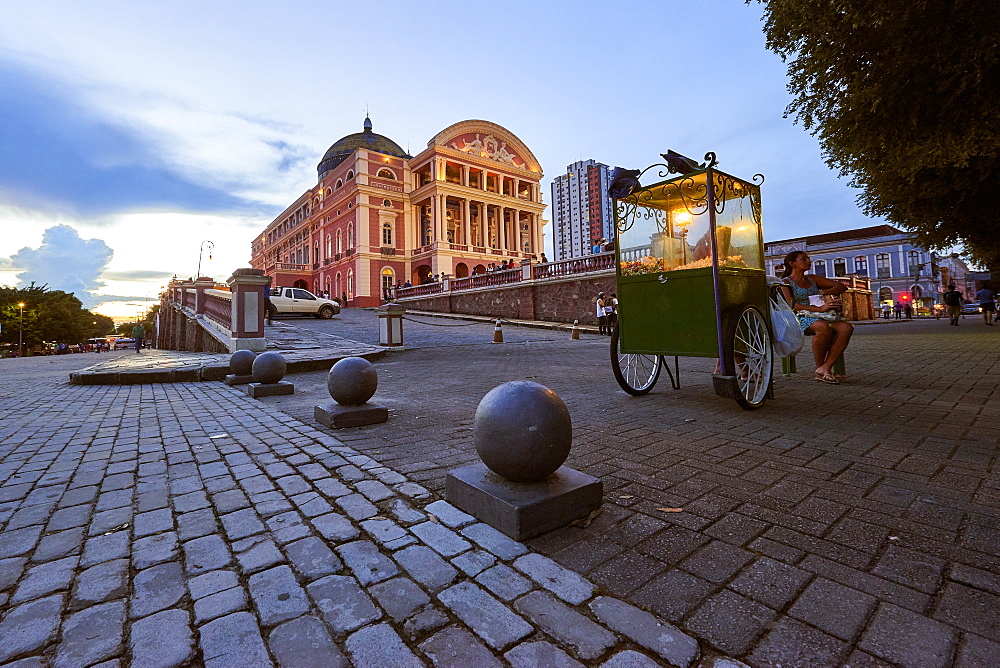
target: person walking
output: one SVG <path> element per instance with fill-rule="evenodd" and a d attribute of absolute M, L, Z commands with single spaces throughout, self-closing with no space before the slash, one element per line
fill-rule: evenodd
<path fill-rule="evenodd" d="M 609 333 L 613 332 L 617 324 L 618 318 L 618 301 L 616 293 L 612 292 L 606 303 L 606 311 L 608 318 L 608 325 Z"/>
<path fill-rule="evenodd" d="M 604 292 L 599 292 L 596 304 L 596 314 L 598 319 L 599 333 L 601 335 L 609 334 L 607 322 L 607 314 L 605 308 Z"/>
<path fill-rule="evenodd" d="M 958 326 L 958 321 L 961 315 L 962 301 L 962 297 L 961 293 L 957 291 L 955 284 L 950 284 L 947 291 L 943 295 L 942 299 L 945 306 L 946 312 L 950 320 L 950 326 Z"/>
<path fill-rule="evenodd" d="M 994 300 L 995 294 L 993 290 L 985 286 L 975 294 L 978 301 L 983 315 L 984 323 L 988 326 L 992 326 L 996 307 Z"/>
<path fill-rule="evenodd" d="M 890 319 L 892 307 L 888 302 L 883 302 L 881 307 L 882 315 L 883 319 Z"/>
<path fill-rule="evenodd" d="M 142 349 L 145 330 L 141 323 L 136 323 L 132 329 L 131 335 L 134 341 L 136 353 L 140 353 Z"/>

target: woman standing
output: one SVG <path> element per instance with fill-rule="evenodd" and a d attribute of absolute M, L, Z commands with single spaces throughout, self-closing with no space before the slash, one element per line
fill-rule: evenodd
<path fill-rule="evenodd" d="M 845 377 L 832 373 L 832 366 L 848 346 L 853 330 L 853 324 L 843 320 L 828 320 L 828 313 L 837 311 L 842 305 L 840 299 L 829 300 L 821 306 L 811 304 L 809 298 L 814 295 L 837 296 L 848 290 L 844 284 L 822 277 L 806 273 L 811 266 L 811 260 L 805 251 L 795 251 L 785 256 L 782 277 L 787 285 L 783 290 L 786 300 L 796 315 L 804 333 L 813 335 L 812 349 L 816 366 L 814 379 L 831 384 L 839 384 Z"/>

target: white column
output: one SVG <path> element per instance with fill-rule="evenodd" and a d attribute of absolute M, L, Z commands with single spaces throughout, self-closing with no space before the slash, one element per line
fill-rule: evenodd
<path fill-rule="evenodd" d="M 498 207 L 499 211 L 498 222 L 498 246 L 500 250 L 507 251 L 507 233 L 505 215 L 505 208 L 501 206 L 502 207 Z"/>
<path fill-rule="evenodd" d="M 463 200 L 463 210 L 464 233 L 463 242 L 467 245 L 471 245 L 471 211 L 470 200 L 467 198 Z"/>

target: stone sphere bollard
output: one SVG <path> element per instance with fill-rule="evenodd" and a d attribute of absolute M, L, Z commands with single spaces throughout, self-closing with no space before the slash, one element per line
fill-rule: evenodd
<path fill-rule="evenodd" d="M 559 469 L 568 456 L 572 439 L 572 426 L 569 411 L 556 393 L 540 384 L 529 381 L 512 381 L 498 386 L 484 396 L 476 411 L 473 428 L 476 450 L 485 465 L 500 476 L 514 482 L 538 482 Z"/>
<path fill-rule="evenodd" d="M 356 357 L 348 357 L 335 363 L 328 374 L 327 387 L 332 398 L 341 405 L 352 406 L 359 406 L 365 404 L 374 394 L 377 388 L 377 373 L 373 364 L 364 358 Z"/>
<path fill-rule="evenodd" d="M 233 374 L 241 376 L 251 375 L 254 361 L 257 356 L 253 351 L 247 350 L 238 350 L 231 355 L 229 366 Z"/>
<path fill-rule="evenodd" d="M 264 352 L 257 356 L 252 363 L 252 375 L 257 383 L 273 384 L 279 382 L 285 375 L 287 368 L 286 362 L 281 354 L 276 352 Z"/>

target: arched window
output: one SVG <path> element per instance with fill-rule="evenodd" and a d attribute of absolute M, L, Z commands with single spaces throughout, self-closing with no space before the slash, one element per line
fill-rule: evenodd
<path fill-rule="evenodd" d="M 834 261 L 834 275 L 840 277 L 846 275 L 846 260 L 843 258 L 836 258 Z"/>
<path fill-rule="evenodd" d="M 348 270 L 347 275 L 347 287 L 346 289 L 348 301 L 354 298 L 354 292 L 355 288 L 354 283 L 354 274 L 353 270 Z"/>
<path fill-rule="evenodd" d="M 876 255 L 876 266 L 877 278 L 880 279 L 891 278 L 890 256 L 886 253 Z"/>
<path fill-rule="evenodd" d="M 333 254 L 332 247 L 332 238 L 330 234 L 325 234 L 325 259 L 329 259 Z"/>
<path fill-rule="evenodd" d="M 818 260 L 813 262 L 813 271 L 817 276 L 826 277 L 827 275 L 827 268 L 825 260 Z"/>
<path fill-rule="evenodd" d="M 912 298 L 915 300 L 921 299 L 923 295 L 923 290 L 921 286 L 915 284 L 910 287 Z"/>
<path fill-rule="evenodd" d="M 336 239 L 336 252 L 339 256 L 343 251 L 343 234 L 342 230 L 337 230 Z"/>
<path fill-rule="evenodd" d="M 349 170 L 345 178 L 349 181 L 354 178 L 355 174 L 353 170 Z"/>
<path fill-rule="evenodd" d="M 387 221 L 382 225 L 382 246 L 393 246 L 393 226 L 391 222 Z"/>
<path fill-rule="evenodd" d="M 893 300 L 893 292 L 891 288 L 887 287 L 882 287 L 879 291 L 879 297 L 880 303 L 889 302 L 891 303 Z"/>
<path fill-rule="evenodd" d="M 336 286 L 335 295 L 338 299 L 342 297 L 343 293 L 343 286 L 342 275 L 339 271 L 336 275 L 335 284 Z M 341 305 L 344 306 L 343 302 Z"/>
<path fill-rule="evenodd" d="M 918 276 L 920 269 L 920 251 L 912 250 L 907 253 L 908 265 L 908 272 L 910 276 Z"/>
<path fill-rule="evenodd" d="M 395 174 L 390 170 L 386 168 L 383 168 L 378 171 L 377 176 L 384 179 L 391 180 L 395 180 Z"/>
<path fill-rule="evenodd" d="M 393 269 L 389 267 L 384 267 L 381 272 L 381 284 L 383 299 L 387 301 L 392 299 L 394 284 L 395 286 L 395 278 Z"/>
<path fill-rule="evenodd" d="M 353 249 L 355 246 L 355 238 L 354 227 L 353 223 L 349 223 L 347 230 L 347 240 L 349 249 Z"/>
<path fill-rule="evenodd" d="M 866 256 L 855 256 L 855 273 L 860 276 L 868 276 L 868 261 Z"/>
<path fill-rule="evenodd" d="M 335 184 L 335 189 L 338 189 L 342 187 L 343 183 L 343 181 L 339 179 L 338 179 Z"/>

